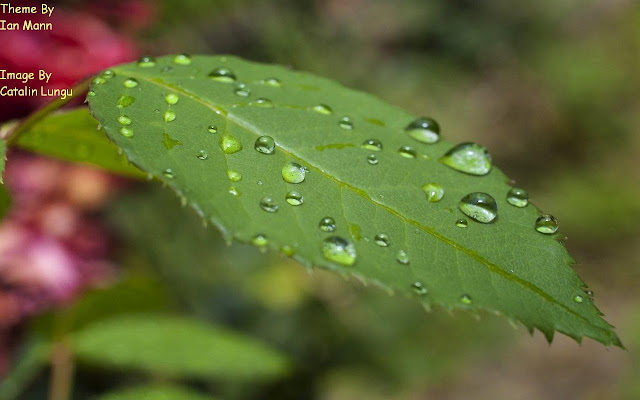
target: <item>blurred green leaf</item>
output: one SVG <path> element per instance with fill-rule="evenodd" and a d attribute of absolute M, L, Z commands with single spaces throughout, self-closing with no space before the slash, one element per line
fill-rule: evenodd
<path fill-rule="evenodd" d="M 198 321 L 175 317 L 146 315 L 140 314 L 115 317 L 92 324 L 73 335 L 72 346 L 78 359 L 93 364 L 121 369 L 141 370 L 160 375 L 181 377 L 220 378 L 235 380 L 253 380 L 274 378 L 285 374 L 288 369 L 288 363 L 283 355 L 264 344 L 237 333 Z"/>
<path fill-rule="evenodd" d="M 0 139 L 0 219 L 4 216 L 10 205 L 10 196 L 3 183 L 3 175 L 5 166 L 6 158 L 6 143 Z"/>
<path fill-rule="evenodd" d="M 8 372 L 2 378 L 0 385 L 0 400 L 7 400 L 16 399 L 35 378 L 38 373 L 44 369 L 48 362 L 48 358 L 50 351 L 50 343 L 39 337 L 33 336 L 24 341 L 20 349 L 15 356 L 15 361 Z"/>
<path fill-rule="evenodd" d="M 161 385 L 163 386 L 144 386 L 115 391 L 98 397 L 96 400 L 214 400 L 214 397 L 204 395 L 186 388 L 175 386 Z"/>
<path fill-rule="evenodd" d="M 86 163 L 122 175 L 138 178 L 142 178 L 146 175 L 138 169 L 130 165 L 115 145 L 111 143 L 102 130 L 98 130 L 98 124 L 91 116 L 87 108 L 83 107 L 68 111 L 60 112 L 48 115 L 31 126 L 25 131 L 20 133 L 12 144 L 22 149 L 68 161 Z"/>
<path fill-rule="evenodd" d="M 233 57 L 194 57 L 187 65 L 175 63 L 170 55 L 143 67 L 131 63 L 111 69 L 116 74 L 91 85 L 95 95 L 89 98 L 91 109 L 113 141 L 125 151 L 129 160 L 165 182 L 201 215 L 221 228 L 226 237 L 294 253 L 294 257 L 308 267 L 316 265 L 353 275 L 391 290 L 417 295 L 423 302 L 470 310 L 487 309 L 519 320 L 531 330 L 538 327 L 550 341 L 556 329 L 578 340 L 587 335 L 606 344 L 621 344 L 615 333 L 583 291 L 584 284 L 570 266 L 574 261 L 557 240 L 561 235 L 544 236 L 532 229 L 539 212 L 533 205 L 519 209 L 507 204 L 508 178 L 495 168 L 485 177 L 463 174 L 436 161 L 453 146 L 443 140 L 431 145 L 416 142 L 402 131 L 415 118 L 368 95 L 350 90 L 328 80 L 272 65 L 252 63 Z M 461 198 L 470 192 L 487 192 L 497 199 L 500 217 L 490 225 L 473 223 L 466 229 L 460 229 L 453 223 L 464 215 L 457 209 Z M 283 181 L 283 167 L 294 161 L 308 171 L 303 183 L 293 184 Z M 439 203 L 428 202 L 421 187 L 431 181 L 443 185 L 446 195 Z M 236 74 L 243 83 L 213 80 L 208 75 L 221 65 Z M 273 136 L 277 147 L 268 156 L 252 148 L 263 135 Z M 336 221 L 337 231 L 329 234 L 317 228 L 320 220 L 328 215 Z M 302 206 L 288 205 L 284 195 L 296 190 L 305 200 Z M 386 150 L 360 148 L 367 139 L 380 139 Z M 398 149 L 411 144 L 417 156 L 406 158 L 398 154 Z M 350 116 L 354 129 L 343 129 L 338 122 L 344 115 Z M 377 245 L 374 236 L 388 234 L 390 246 Z M 365 159 L 374 152 L 380 165 L 372 165 Z M 124 117 L 130 122 L 124 135 L 119 120 Z M 402 263 L 396 261 L 404 251 L 408 255 Z M 126 79 L 135 79 L 136 85 L 125 86 Z"/>

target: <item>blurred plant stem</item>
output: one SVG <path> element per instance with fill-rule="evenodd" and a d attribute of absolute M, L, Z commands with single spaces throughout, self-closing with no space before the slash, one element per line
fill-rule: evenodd
<path fill-rule="evenodd" d="M 51 372 L 50 379 L 49 400 L 66 400 L 70 399 L 73 376 L 73 359 L 72 354 L 67 344 L 63 339 L 54 345 L 51 355 Z"/>

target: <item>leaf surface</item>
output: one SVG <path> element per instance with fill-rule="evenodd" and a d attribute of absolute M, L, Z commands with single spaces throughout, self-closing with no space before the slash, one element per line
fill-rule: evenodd
<path fill-rule="evenodd" d="M 529 329 L 539 328 L 550 341 L 557 330 L 579 340 L 585 335 L 603 343 L 620 345 L 620 340 L 584 291 L 585 285 L 571 267 L 575 262 L 559 242 L 560 234 L 544 235 L 533 229 L 540 212 L 532 203 L 522 209 L 506 203 L 509 179 L 494 166 L 484 177 L 462 173 L 437 161 L 454 146 L 444 140 L 429 145 L 412 139 L 403 129 L 416 118 L 369 95 L 351 90 L 329 80 L 277 66 L 249 62 L 230 56 L 195 56 L 188 65 L 175 63 L 173 56 L 165 56 L 150 65 L 127 64 L 113 68 L 114 76 L 93 84 L 90 108 L 111 138 L 135 165 L 164 181 L 204 218 L 219 227 L 227 237 L 285 252 L 308 267 L 319 266 L 419 298 L 426 304 L 438 304 L 450 309 L 489 310 L 522 322 Z M 484 224 L 468 219 L 459 209 L 460 200 L 472 191 L 491 194 L 497 201 L 498 217 L 492 223 Z M 301 183 L 287 183 L 283 178 L 283 167 L 292 161 L 307 170 Z M 422 186 L 435 182 L 444 188 L 444 196 L 439 202 L 429 202 Z M 319 229 L 319 222 L 327 216 L 336 221 L 333 233 Z M 124 135 L 118 119 L 124 115 L 132 121 Z M 269 155 L 269 140 L 256 142 L 264 135 L 275 139 L 275 150 Z M 454 222 L 462 217 L 470 220 L 467 228 L 459 228 Z M 410 146 L 412 151 L 400 154 L 401 146 Z M 486 164 L 477 164 L 476 171 L 486 168 Z M 221 67 L 230 72 L 221 78 Z M 343 121 L 348 116 L 352 129 Z M 136 81 L 134 88 L 124 82 Z M 376 152 L 375 140 L 382 144 Z"/>
<path fill-rule="evenodd" d="M 279 376 L 287 371 L 288 365 L 284 356 L 262 343 L 233 332 L 194 320 L 174 317 L 140 314 L 114 317 L 94 323 L 74 334 L 72 344 L 74 352 L 79 359 L 91 363 L 123 369 L 141 370 L 165 376 L 182 377 L 240 379 L 265 379 Z"/>

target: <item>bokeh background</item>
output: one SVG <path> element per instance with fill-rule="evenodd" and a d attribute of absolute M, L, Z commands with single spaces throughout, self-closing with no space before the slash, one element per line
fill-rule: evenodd
<path fill-rule="evenodd" d="M 21 71 L 44 69 L 54 73 L 51 85 L 65 87 L 98 70 L 145 55 L 174 53 L 235 54 L 251 60 L 278 63 L 319 74 L 373 94 L 413 113 L 437 118 L 448 141 L 477 141 L 489 148 L 497 165 L 529 192 L 536 205 L 557 217 L 569 250 L 581 264 L 574 266 L 594 291 L 596 302 L 622 338 L 626 351 L 585 340 L 581 345 L 559 334 L 550 346 L 543 337 L 488 314 L 477 320 L 460 312 L 452 316 L 440 308 L 426 314 L 420 305 L 319 270 L 311 273 L 281 256 L 261 254 L 247 245 L 226 246 L 213 228 L 205 229 L 190 210 L 178 207 L 174 195 L 152 183 L 138 182 L 16 151 L 11 153 L 5 177 L 14 198 L 14 208 L 0 226 L 0 374 L 7 375 L 24 361 L 26 342 L 34 335 L 65 336 L 59 323 L 98 293 L 108 305 L 91 311 L 91 319 L 115 312 L 168 312 L 213 322 L 256 337 L 287 354 L 294 366 L 288 374 L 265 382 L 186 381 L 186 385 L 225 399 L 636 399 L 640 398 L 640 64 L 640 3 L 632 0 L 486 0 L 392 1 L 341 0 L 319 1 L 284 0 L 66 1 L 56 2 L 55 32 L 2 32 L 0 68 Z M 136 381 L 136 375 L 76 365 L 72 398 L 86 398 Z M 41 369 L 28 370 L 9 383 L 23 391 L 17 398 L 45 399 L 51 372 L 48 363 Z M 42 99 L 20 99 L 0 98 L 1 121 L 25 116 L 42 103 Z"/>

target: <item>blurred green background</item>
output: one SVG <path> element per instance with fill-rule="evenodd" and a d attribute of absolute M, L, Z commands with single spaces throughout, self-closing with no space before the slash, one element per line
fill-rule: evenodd
<path fill-rule="evenodd" d="M 640 227 L 640 2 L 627 0 L 540 1 L 500 0 L 381 1 L 349 0 L 313 1 L 240 1 L 169 0 L 149 3 L 157 15 L 147 28 L 130 33 L 144 53 L 236 54 L 251 60 L 278 63 L 332 78 L 347 86 L 368 91 L 397 106 L 438 119 L 447 141 L 476 141 L 489 148 L 497 165 L 529 192 L 535 205 L 557 217 L 571 254 L 581 263 L 574 267 L 594 291 L 597 304 L 617 330 L 628 350 L 608 349 L 588 339 L 580 345 L 559 334 L 550 346 L 538 332 L 531 337 L 522 327 L 512 327 L 506 320 L 486 314 L 479 321 L 468 315 L 436 309 L 428 314 L 417 304 L 320 270 L 309 273 L 288 259 L 240 245 L 226 246 L 212 227 L 205 228 L 190 210 L 178 207 L 175 196 L 153 184 L 137 184 L 122 192 L 101 215 L 118 243 L 113 259 L 119 267 L 115 286 L 100 291 L 115 291 L 104 314 L 128 312 L 170 312 L 209 321 L 260 339 L 286 355 L 292 364 L 288 372 L 275 378 L 247 383 L 218 379 L 182 379 L 182 384 L 223 399 L 635 399 L 640 398 Z M 138 375 L 80 365 L 75 368 L 74 398 L 83 398 L 143 380 Z M 76 313 L 81 325 L 83 318 L 100 318 L 101 311 L 79 312 L 71 308 L 37 319 L 31 332 L 51 334 L 58 321 Z M 50 379 L 46 369 L 30 379 L 24 398 L 42 399 Z M 66 1 L 65 7 L 79 7 L 82 2 Z"/>

